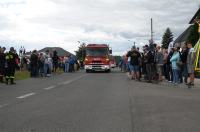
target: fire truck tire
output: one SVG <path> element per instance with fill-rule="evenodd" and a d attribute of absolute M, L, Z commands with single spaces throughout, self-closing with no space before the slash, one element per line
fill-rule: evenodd
<path fill-rule="evenodd" d="M 111 71 L 110 69 L 105 71 L 108 73 L 112 72 Z"/>

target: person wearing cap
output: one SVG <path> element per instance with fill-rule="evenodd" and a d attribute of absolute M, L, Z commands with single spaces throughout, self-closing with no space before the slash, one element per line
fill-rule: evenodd
<path fill-rule="evenodd" d="M 170 60 L 170 61 L 172 65 L 172 69 L 173 79 L 173 84 L 177 84 L 180 83 L 179 80 L 179 72 L 180 68 L 178 67 L 177 63 L 180 59 L 180 55 L 178 51 L 178 48 L 176 47 L 174 47 L 173 50 L 174 51 L 172 56 Z"/>
<path fill-rule="evenodd" d="M 154 64 L 154 52 L 151 48 L 151 46 L 147 46 L 149 47 L 146 47 L 146 53 L 144 54 L 146 66 L 147 80 L 148 83 L 151 83 L 153 78 L 153 74 Z"/>
<path fill-rule="evenodd" d="M 130 57 L 131 58 L 130 63 L 131 77 L 133 79 L 138 79 L 140 82 L 140 77 L 139 68 L 141 61 L 141 56 L 139 52 L 137 50 L 135 46 L 133 46 L 131 50 L 131 51 L 128 52 L 127 57 Z"/>
<path fill-rule="evenodd" d="M 159 77 L 158 80 L 161 81 L 163 80 L 162 76 L 163 70 L 163 57 L 164 57 L 160 46 L 157 46 L 156 48 L 155 59 L 156 67 L 156 71 Z"/>
<path fill-rule="evenodd" d="M 194 64 L 196 57 L 196 52 L 194 48 L 193 48 L 191 43 L 189 41 L 187 44 L 187 47 L 189 51 L 187 57 L 187 62 L 186 60 L 187 66 L 187 68 L 190 79 L 190 82 L 187 83 L 187 85 L 194 85 L 194 72 L 195 68 Z"/>
<path fill-rule="evenodd" d="M 33 51 L 30 58 L 30 64 L 31 68 L 30 66 L 31 70 L 30 76 L 33 77 L 37 77 L 38 73 L 38 57 L 37 50 L 33 50 Z"/>
<path fill-rule="evenodd" d="M 9 81 L 9 79 L 11 84 L 15 84 L 14 80 L 15 76 L 15 69 L 17 64 L 16 63 L 17 55 L 16 57 L 15 51 L 13 47 L 11 47 L 9 52 L 7 54 L 6 52 L 5 58 L 6 60 L 5 69 L 6 67 L 5 72 L 6 79 L 6 83 L 7 85 Z"/>
<path fill-rule="evenodd" d="M 44 76 L 47 77 L 48 77 L 49 74 L 48 74 L 50 71 L 49 61 L 50 55 L 49 50 L 46 50 L 45 54 L 44 55 Z"/>

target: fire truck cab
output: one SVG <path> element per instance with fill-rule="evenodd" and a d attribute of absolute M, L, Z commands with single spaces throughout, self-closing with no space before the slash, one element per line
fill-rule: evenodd
<path fill-rule="evenodd" d="M 110 72 L 111 67 L 110 64 L 110 53 L 109 46 L 106 44 L 88 44 L 86 47 L 86 56 L 84 62 L 85 67 L 84 65 L 84 67 L 86 71 L 86 72 L 95 71 L 101 71 Z"/>

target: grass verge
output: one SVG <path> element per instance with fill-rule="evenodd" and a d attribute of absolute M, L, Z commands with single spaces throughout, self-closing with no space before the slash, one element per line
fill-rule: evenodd
<path fill-rule="evenodd" d="M 15 80 L 22 80 L 30 78 L 30 72 L 28 71 L 16 71 L 15 76 Z"/>

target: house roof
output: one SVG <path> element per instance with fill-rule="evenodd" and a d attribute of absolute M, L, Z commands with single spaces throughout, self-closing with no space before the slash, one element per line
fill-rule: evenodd
<path fill-rule="evenodd" d="M 178 38 L 174 41 L 175 45 L 177 43 L 181 43 L 185 41 L 187 41 L 193 27 L 193 25 L 190 25 Z"/>
<path fill-rule="evenodd" d="M 54 53 L 52 52 L 56 50 L 57 51 L 57 55 L 60 56 L 65 56 L 67 53 L 67 55 L 71 55 L 75 56 L 73 54 L 67 51 L 60 47 L 46 47 L 42 49 L 37 52 L 47 52 L 45 51 L 49 50 L 49 52 Z"/>
<path fill-rule="evenodd" d="M 190 21 L 189 24 L 191 24 L 195 23 L 195 19 L 198 17 L 196 16 L 200 16 L 200 7 L 198 10 Z"/>

